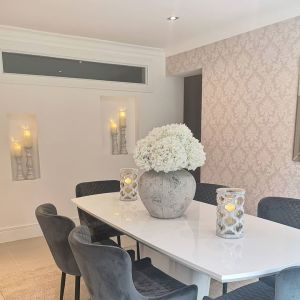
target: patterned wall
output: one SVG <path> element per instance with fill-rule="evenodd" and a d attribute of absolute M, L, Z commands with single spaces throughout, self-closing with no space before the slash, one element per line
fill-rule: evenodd
<path fill-rule="evenodd" d="M 202 169 L 202 181 L 223 184 L 236 187 L 244 187 L 247 192 L 247 203 L 246 210 L 255 215 L 258 201 L 263 197 L 269 195 L 288 196 L 300 198 L 300 164 L 292 161 L 295 116 L 297 97 L 298 75 L 300 51 L 300 17 L 266 27 L 167 58 L 167 69 L 169 74 L 174 75 L 202 68 L 203 74 L 202 143 L 204 144 L 207 155 L 206 165 Z"/>

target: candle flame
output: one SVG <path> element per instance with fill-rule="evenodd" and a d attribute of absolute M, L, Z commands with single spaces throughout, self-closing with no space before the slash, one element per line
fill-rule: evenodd
<path fill-rule="evenodd" d="M 13 137 L 11 139 L 11 150 L 13 154 L 13 155 L 18 157 L 21 156 L 22 146 L 22 145 L 18 140 Z"/>
<path fill-rule="evenodd" d="M 111 118 L 110 123 L 111 128 L 117 128 L 117 126 L 116 122 L 112 119 Z"/>
<path fill-rule="evenodd" d="M 225 205 L 225 209 L 229 212 L 231 212 L 235 210 L 236 208 L 236 206 L 234 204 L 230 203 L 229 203 Z"/>
<path fill-rule="evenodd" d="M 22 128 L 23 137 L 31 137 L 32 134 L 31 131 L 30 127 L 27 125 L 23 125 Z"/>
<path fill-rule="evenodd" d="M 132 179 L 128 177 L 123 181 L 128 185 L 132 183 Z"/>
<path fill-rule="evenodd" d="M 119 116 L 124 118 L 125 116 L 126 118 L 126 111 L 122 109 L 119 111 Z"/>
<path fill-rule="evenodd" d="M 30 137 L 31 135 L 31 133 L 30 129 L 24 129 L 23 132 L 23 136 L 26 137 Z"/>

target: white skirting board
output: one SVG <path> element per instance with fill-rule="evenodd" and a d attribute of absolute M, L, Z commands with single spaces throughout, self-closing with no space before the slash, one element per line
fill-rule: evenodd
<path fill-rule="evenodd" d="M 11 227 L 1 228 L 0 231 L 0 243 L 11 242 L 13 241 L 27 239 L 43 235 L 38 224 L 30 224 L 28 225 L 24 225 Z"/>
<path fill-rule="evenodd" d="M 42 236 L 42 232 L 38 223 L 32 223 L 34 224 L 21 225 L 17 226 L 0 228 L 0 243 L 10 242 L 19 240 L 28 239 L 40 236 Z M 71 219 L 76 223 L 74 224 L 79 224 L 79 217 L 75 217 Z"/>

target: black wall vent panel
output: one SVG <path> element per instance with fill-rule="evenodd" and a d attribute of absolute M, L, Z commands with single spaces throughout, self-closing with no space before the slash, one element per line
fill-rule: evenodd
<path fill-rule="evenodd" d="M 2 52 L 3 70 L 4 73 L 49 76 L 71 78 L 97 80 L 129 83 L 146 84 L 146 67 L 114 64 L 70 59 L 59 58 L 43 56 L 6 52 Z"/>

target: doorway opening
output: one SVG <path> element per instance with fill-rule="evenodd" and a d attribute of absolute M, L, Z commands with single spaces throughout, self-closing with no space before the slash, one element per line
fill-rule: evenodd
<path fill-rule="evenodd" d="M 201 143 L 201 126 L 202 104 L 202 75 L 200 70 L 199 74 L 195 74 L 188 76 L 184 77 L 184 123 L 189 127 L 193 134 L 195 138 L 197 138 Z M 196 182 L 199 183 L 201 175 L 200 168 L 195 169 L 197 170 L 191 172 L 195 178 Z"/>

